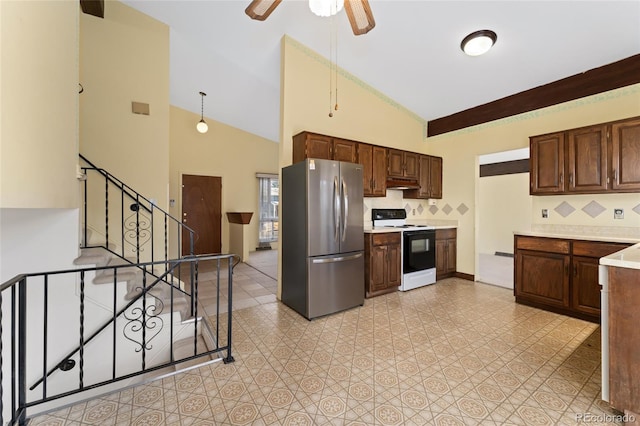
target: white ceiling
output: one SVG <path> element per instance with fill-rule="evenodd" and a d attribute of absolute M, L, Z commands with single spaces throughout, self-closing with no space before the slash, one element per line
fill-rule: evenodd
<path fill-rule="evenodd" d="M 286 34 L 329 59 L 331 27 L 336 27 L 338 40 L 338 65 L 428 121 L 448 115 L 640 53 L 640 1 L 479 1 L 369 0 L 377 26 L 367 34 L 354 37 L 344 11 L 333 18 L 320 18 L 312 14 L 305 0 L 284 0 L 265 22 L 252 20 L 243 12 L 251 0 L 124 0 L 125 3 L 170 26 L 170 98 L 171 104 L 200 114 L 200 90 L 207 93 L 204 106 L 205 116 L 275 141 L 279 140 L 280 108 L 280 43 L 282 36 Z M 467 34 L 480 29 L 492 29 L 498 34 L 497 43 L 488 54 L 478 57 L 467 57 L 459 48 L 460 42 Z"/>

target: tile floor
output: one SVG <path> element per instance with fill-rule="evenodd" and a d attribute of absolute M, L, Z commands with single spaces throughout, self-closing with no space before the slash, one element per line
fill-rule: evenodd
<path fill-rule="evenodd" d="M 363 307 L 308 321 L 275 299 L 257 304 L 259 288 L 251 286 L 243 291 L 257 301 L 250 306 L 233 305 L 233 364 L 218 362 L 33 418 L 30 424 L 37 425 L 348 425 L 578 425 L 577 415 L 590 412 L 602 421 L 598 424 L 616 424 L 616 412 L 600 400 L 600 341 L 598 325 L 516 304 L 509 289 L 456 279 L 449 279 L 405 293 L 399 292 L 366 300 Z M 238 296 L 243 282 L 263 281 L 264 274 L 246 265 L 239 265 L 234 275 Z M 274 284 L 258 283 L 266 289 Z"/>

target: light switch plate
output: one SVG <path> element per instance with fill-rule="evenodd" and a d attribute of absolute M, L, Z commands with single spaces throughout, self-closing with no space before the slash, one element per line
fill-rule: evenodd
<path fill-rule="evenodd" d="M 614 209 L 614 219 L 624 219 L 624 209 L 619 208 L 615 208 L 617 209 Z"/>

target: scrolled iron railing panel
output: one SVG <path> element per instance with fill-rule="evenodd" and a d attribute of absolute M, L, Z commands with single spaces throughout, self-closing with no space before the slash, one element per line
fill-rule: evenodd
<path fill-rule="evenodd" d="M 164 262 L 148 262 L 137 266 L 147 271 L 162 265 L 168 272 L 157 278 L 147 273 L 139 297 L 127 303 L 127 307 L 115 312 L 117 305 L 117 278 L 112 282 L 113 289 L 109 298 L 113 298 L 114 313 L 108 315 L 108 321 L 91 334 L 89 317 L 92 313 L 86 304 L 87 290 L 91 286 L 89 274 L 107 270 L 115 271 L 114 278 L 121 268 L 131 268 L 131 265 L 106 266 L 20 275 L 0 285 L 0 320 L 11 318 L 11 351 L 4 347 L 3 355 L 11 352 L 11 389 L 4 389 L 0 380 L 0 395 L 7 399 L 11 396 L 11 423 L 25 424 L 28 408 L 114 383 L 185 362 L 226 352 L 223 362 L 232 362 L 231 348 L 232 290 L 232 272 L 239 259 L 236 255 L 191 256 L 192 257 Z M 117 321 L 126 321 L 133 307 L 143 306 L 141 324 L 143 333 L 141 353 L 152 349 L 153 329 L 161 326 L 151 324 L 152 319 L 165 305 L 148 304 L 146 299 L 155 286 L 166 284 L 167 276 L 180 267 L 190 267 L 196 280 L 188 284 L 194 289 L 199 286 L 197 268 L 202 261 L 214 261 L 220 269 L 222 260 L 227 262 L 229 283 L 227 293 L 229 308 L 226 316 L 227 340 L 223 346 L 216 333 L 214 347 L 198 352 L 196 341 L 199 335 L 194 335 L 194 354 L 176 361 L 172 352 L 168 362 L 149 364 L 149 360 L 142 359 L 143 367 L 139 372 L 118 371 L 116 356 L 127 348 L 121 344 L 116 352 L 115 330 Z M 50 356 L 49 351 L 52 342 L 50 332 L 64 327 L 53 312 L 51 295 L 60 291 L 62 285 L 73 293 L 77 281 L 81 287 L 75 301 L 67 300 L 63 309 L 78 311 L 78 348 L 71 351 L 46 372 L 47 364 L 58 359 Z M 113 327 L 112 333 L 104 333 L 106 337 L 112 336 L 113 356 L 111 372 L 106 372 L 107 380 L 87 376 L 87 372 L 103 361 L 88 357 L 91 343 L 96 336 L 104 332 L 109 326 Z M 49 377 L 53 372 L 62 375 L 55 380 L 62 380 L 66 385 L 70 381 L 62 376 L 73 372 L 58 370 L 66 361 L 71 360 L 75 353 L 79 357 L 77 386 L 72 389 L 57 389 Z M 35 338 L 44 345 L 29 346 L 27 336 L 37 332 L 27 326 L 34 316 L 47 323 L 42 328 L 42 335 Z M 202 333 L 207 332 L 214 337 L 205 318 L 193 318 L 196 329 L 200 321 Z M 28 388 L 26 379 L 35 373 L 44 376 Z M 3 303 L 9 293 L 11 300 L 10 312 L 5 312 Z M 35 357 L 41 360 L 36 363 L 28 363 L 34 356 L 34 350 L 46 351 Z M 172 308 L 177 287 L 169 287 Z M 172 350 L 175 336 L 172 327 L 168 336 Z M 6 358 L 0 354 L 0 370 L 5 367 Z M 166 314 L 173 325 L 173 316 L 177 314 L 172 310 Z M 216 293 L 221 292 L 220 279 L 215 284 Z M 44 300 L 39 300 L 39 286 L 42 286 Z M 0 338 L 6 330 L 5 326 L 0 326 Z M 217 310 L 215 320 L 218 325 L 221 319 Z M 36 306 L 38 312 L 27 310 Z M 36 388 L 42 384 L 42 392 Z M 73 340 L 73 335 L 69 335 L 69 341 Z M 42 310 L 47 312 L 43 319 Z M 200 304 L 196 298 L 196 308 Z M 27 297 L 33 292 L 33 297 Z"/>

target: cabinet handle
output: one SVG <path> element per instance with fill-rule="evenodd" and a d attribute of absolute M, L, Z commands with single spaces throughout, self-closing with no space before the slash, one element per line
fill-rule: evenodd
<path fill-rule="evenodd" d="M 616 182 L 617 184 L 618 178 L 618 174 L 617 169 L 615 169 L 613 170 L 614 178 L 614 182 Z"/>
<path fill-rule="evenodd" d="M 569 264 L 565 265 L 565 275 L 567 275 L 568 277 L 569 273 L 569 265 L 567 265 Z"/>
<path fill-rule="evenodd" d="M 564 177 L 562 172 L 560 175 L 560 185 L 563 185 L 564 183 Z"/>
<path fill-rule="evenodd" d="M 573 185 L 573 173 L 570 173 L 569 176 L 569 184 L 572 185 Z"/>
<path fill-rule="evenodd" d="M 578 273 L 577 264 L 574 264 L 573 270 L 574 274 L 574 277 L 577 277 L 578 275 Z"/>

